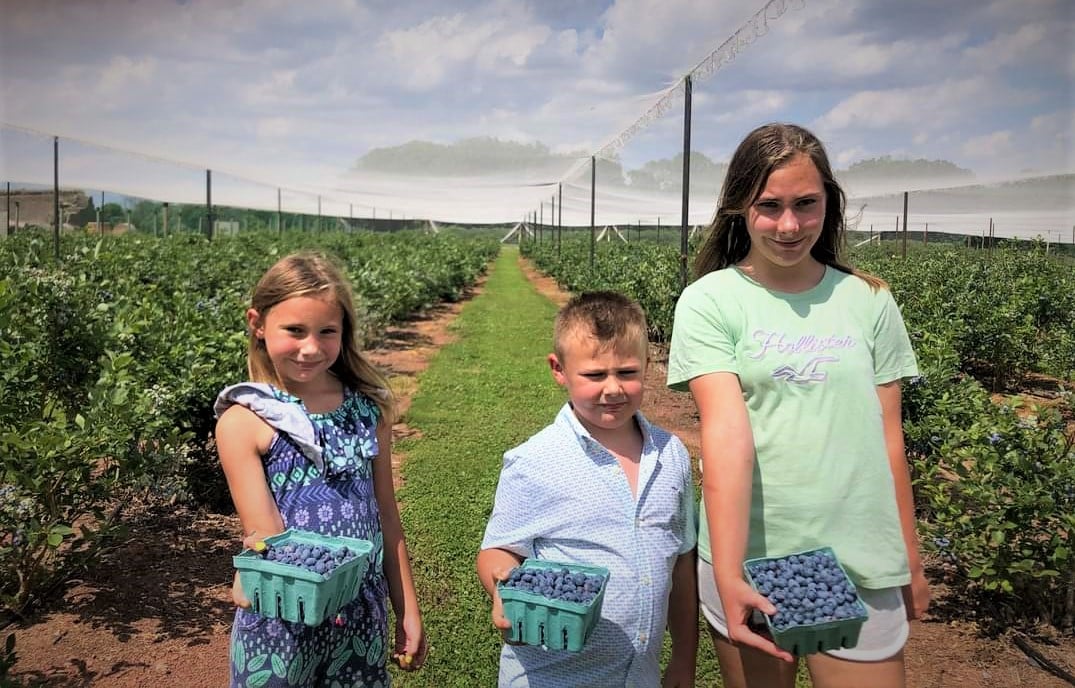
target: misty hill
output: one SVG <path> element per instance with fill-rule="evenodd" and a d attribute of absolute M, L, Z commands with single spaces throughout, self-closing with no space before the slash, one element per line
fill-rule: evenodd
<path fill-rule="evenodd" d="M 565 171 L 577 160 L 577 156 L 554 154 L 545 144 L 504 141 L 490 137 L 477 137 L 446 144 L 415 140 L 397 146 L 372 149 L 356 161 L 353 170 L 406 175 L 431 176 L 481 176 L 523 169 L 543 169 Z"/>
<path fill-rule="evenodd" d="M 960 167 L 946 160 L 908 159 L 893 158 L 889 155 L 877 158 L 867 159 L 854 163 L 838 173 L 842 180 L 850 182 L 857 181 L 888 180 L 892 178 L 926 178 L 949 179 L 953 184 L 970 182 L 975 176 L 971 170 Z"/>
<path fill-rule="evenodd" d="M 530 176 L 546 177 L 553 182 L 579 161 L 589 157 L 586 152 L 554 153 L 543 143 L 523 143 L 488 137 L 477 137 L 446 144 L 415 140 L 396 146 L 372 149 L 356 161 L 353 170 L 361 172 L 422 176 L 461 177 L 502 175 L 506 178 L 525 172 Z M 876 195 L 911 188 L 935 188 L 962 185 L 974 181 L 974 172 L 944 160 L 902 159 L 884 156 L 857 162 L 836 174 L 851 194 L 857 196 Z M 658 192 L 679 193 L 682 176 L 682 152 L 671 157 L 648 161 L 636 169 L 624 170 L 618 160 L 598 160 L 598 176 L 600 183 Z M 713 160 L 701 152 L 691 151 L 691 186 L 695 189 L 719 191 L 728 163 Z"/>

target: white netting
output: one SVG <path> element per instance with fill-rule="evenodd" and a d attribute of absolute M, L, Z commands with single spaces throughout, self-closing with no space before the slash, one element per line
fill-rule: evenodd
<path fill-rule="evenodd" d="M 176 155 L 175 132 L 153 129 L 152 120 L 102 139 L 89 133 L 110 111 L 90 101 L 73 111 L 62 132 L 22 119 L 0 125 L 0 178 L 22 188 L 51 189 L 53 182 L 53 136 L 59 135 L 60 187 L 99 193 L 177 204 L 206 204 L 206 169 L 212 169 L 212 205 L 324 217 L 427 220 L 463 223 L 510 223 L 538 218 L 549 225 L 554 205 L 566 226 L 597 227 L 636 225 L 678 227 L 682 220 L 682 163 L 685 79 L 692 83 L 691 178 L 687 223 L 701 226 L 710 220 L 733 146 L 752 127 L 785 114 L 789 93 L 807 103 L 802 121 L 825 140 L 849 197 L 848 209 L 860 230 L 888 231 L 902 226 L 903 192 L 908 190 L 908 229 L 981 235 L 993 225 L 996 235 L 1069 239 L 1075 216 L 1075 178 L 1069 149 L 1071 122 L 1060 124 L 1058 169 L 976 176 L 958 167 L 899 165 L 902 151 L 893 149 L 889 166 L 840 164 L 850 154 L 841 136 L 863 99 L 875 98 L 879 109 L 892 106 L 857 77 L 857 63 L 882 60 L 869 51 L 869 27 L 848 33 L 847 42 L 865 55 L 848 55 L 846 68 L 828 51 L 835 70 L 831 83 L 797 83 L 796 61 L 808 62 L 819 49 L 812 35 L 866 9 L 829 0 L 772 0 L 753 9 L 679 8 L 679 13 L 697 13 L 714 38 L 698 60 L 699 39 L 649 43 L 644 27 L 620 39 L 620 51 L 630 51 L 630 40 L 645 46 L 633 63 L 639 66 L 693 46 L 695 54 L 675 58 L 692 66 L 639 94 L 598 78 L 582 79 L 586 92 L 557 89 L 555 39 L 519 31 L 499 38 L 492 19 L 476 27 L 491 53 L 477 64 L 504 81 L 526 77 L 518 67 L 531 59 L 549 75 L 549 93 L 536 96 L 532 108 L 521 102 L 481 115 L 491 123 L 515 117 L 519 125 L 497 128 L 500 137 L 474 136 L 474 127 L 459 125 L 465 133 L 450 137 L 436 126 L 444 111 L 423 108 L 420 96 L 406 115 L 378 108 L 378 102 L 437 80 L 445 67 L 431 58 L 409 82 L 394 82 L 369 66 L 392 72 L 389 57 L 370 56 L 363 77 L 370 89 L 341 145 L 353 146 L 352 164 L 271 155 L 257 148 L 247 151 L 223 135 L 209 154 Z M 27 9 L 2 28 L 4 66 L 0 71 L 5 97 L 4 118 L 33 110 L 12 99 L 32 75 L 30 40 L 38 16 Z M 449 42 L 457 38 L 464 20 L 431 18 L 376 44 L 378 50 L 418 48 L 423 35 Z M 253 128 L 266 135 L 286 132 L 298 139 L 316 138 L 326 116 L 305 122 L 282 116 L 228 123 L 232 130 Z M 239 87 L 248 100 L 286 103 L 283 94 L 303 90 L 295 71 L 276 69 L 255 85 Z M 159 61 L 197 59 L 199 46 L 176 40 L 159 41 Z M 136 81 L 154 70 L 155 61 L 116 57 L 109 66 Z M 196 17 L 216 10 L 195 2 L 190 16 L 159 8 L 163 17 L 185 17 L 182 36 L 196 40 Z M 62 6 L 50 7 L 56 23 L 94 20 L 78 9 Z M 318 107 L 331 107 L 336 92 L 330 82 L 307 94 Z M 526 128 L 539 120 L 553 123 L 554 139 L 539 144 Z M 168 22 L 139 27 L 146 42 L 161 39 Z M 237 26 L 252 18 L 246 6 L 225 13 Z M 952 86 L 972 97 L 978 92 L 972 79 Z M 191 140 L 200 137 L 198 118 L 187 118 Z M 630 12 L 633 2 L 619 2 L 605 13 Z M 1026 25 L 1050 36 L 1040 17 Z M 438 43 L 438 55 L 451 61 L 456 54 Z M 595 163 L 597 187 L 591 207 L 591 177 Z M 674 7 L 653 20 L 671 23 Z M 440 132 L 437 143 L 425 140 L 427 130 Z M 907 89 L 906 94 L 928 99 L 924 90 Z M 518 20 L 506 2 L 498 11 Z M 147 100 L 157 94 L 143 79 Z M 191 109 L 211 108 L 211 103 L 191 103 Z M 931 133 L 924 110 L 923 136 Z M 1047 128 L 1043 115 L 1032 126 Z M 571 32 L 555 33 L 563 44 Z M 606 58 L 594 50 L 594 64 Z M 518 46 L 530 40 L 531 53 Z"/>

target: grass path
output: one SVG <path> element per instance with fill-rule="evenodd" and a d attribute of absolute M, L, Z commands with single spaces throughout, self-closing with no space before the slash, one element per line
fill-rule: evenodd
<path fill-rule="evenodd" d="M 395 673 L 396 685 L 405 687 L 468 688 L 495 686 L 501 643 L 490 622 L 488 602 L 474 571 L 474 561 L 491 508 L 503 453 L 551 422 L 566 397 L 551 379 L 545 359 L 551 347 L 552 325 L 557 306 L 533 287 L 519 267 L 517 250 L 508 246 L 498 256 L 482 294 L 465 306 L 451 327 L 457 339 L 442 349 L 419 377 L 418 390 L 405 420 L 419 435 L 400 442 L 397 450 L 407 455 L 402 470 L 404 484 L 399 493 L 423 613 L 432 648 L 424 670 L 413 674 Z M 703 635 L 700 641 L 698 685 L 720 686 L 709 638 Z"/>
<path fill-rule="evenodd" d="M 404 484 L 399 493 L 423 611 L 432 647 L 425 669 L 413 675 L 396 674 L 399 686 L 473 687 L 495 685 L 500 643 L 490 623 L 487 601 L 472 566 L 491 507 L 503 451 L 518 444 L 550 421 L 565 398 L 552 382 L 545 363 L 556 307 L 532 288 L 517 265 L 518 252 L 507 247 L 497 259 L 482 294 L 465 306 L 452 327 L 458 339 L 441 350 L 420 378 L 418 391 L 406 420 L 421 435 L 399 443 L 399 450 L 407 455 L 403 468 Z"/>

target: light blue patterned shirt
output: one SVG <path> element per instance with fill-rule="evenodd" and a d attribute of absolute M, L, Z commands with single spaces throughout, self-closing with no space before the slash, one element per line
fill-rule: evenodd
<path fill-rule="evenodd" d="M 660 685 L 659 659 L 667 618 L 673 568 L 678 555 L 689 552 L 696 544 L 695 501 L 689 453 L 677 437 L 650 424 L 639 411 L 635 416 L 644 438 L 635 499 L 617 460 L 580 424 L 569 404 L 564 405 L 553 424 L 505 454 L 493 508 L 481 548 L 503 548 L 524 557 L 607 567 L 610 572 L 600 620 L 581 652 L 555 651 L 533 646 L 503 646 L 498 683 L 502 687 L 564 688 L 595 687 L 652 687 Z"/>

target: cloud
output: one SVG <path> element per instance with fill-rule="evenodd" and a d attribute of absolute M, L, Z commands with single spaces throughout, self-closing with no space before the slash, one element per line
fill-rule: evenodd
<path fill-rule="evenodd" d="M 1064 49 L 1057 45 L 1056 41 L 1063 32 L 1063 24 L 1034 23 L 1017 27 L 1013 32 L 999 33 L 986 42 L 966 48 L 962 54 L 967 67 L 979 70 L 997 69 L 1038 60 L 1064 56 Z"/>
<path fill-rule="evenodd" d="M 912 127 L 916 132 L 936 130 L 963 123 L 969 111 L 986 111 L 991 106 L 1004 103 L 1016 94 L 1016 89 L 980 76 L 965 79 L 945 80 L 930 85 L 907 88 L 862 91 L 842 100 L 816 121 L 816 126 L 825 130 L 860 129 L 882 129 Z M 1020 97 L 1032 99 L 1031 94 L 1019 93 Z"/>
<path fill-rule="evenodd" d="M 460 71 L 471 70 L 488 74 L 508 73 L 526 65 L 528 57 L 554 33 L 547 26 L 537 25 L 521 5 L 508 2 L 496 2 L 475 14 L 459 13 L 431 18 L 419 25 L 388 32 L 379 41 L 377 47 L 403 78 L 400 86 L 408 90 L 423 91 L 444 85 Z"/>
<path fill-rule="evenodd" d="M 292 99 L 298 94 L 294 91 L 298 72 L 294 69 L 286 70 L 273 70 L 263 77 L 243 87 L 241 91 L 242 97 L 246 104 L 252 106 L 262 106 L 282 103 Z"/>
<path fill-rule="evenodd" d="M 854 147 L 840 151 L 834 157 L 837 167 L 846 168 L 851 164 L 866 157 L 868 152 L 861 146 L 854 146 Z"/>
<path fill-rule="evenodd" d="M 286 137 L 296 132 L 302 125 L 292 118 L 284 117 L 269 117 L 257 120 L 256 127 L 256 134 L 259 139 L 277 139 Z"/>
<path fill-rule="evenodd" d="M 965 141 L 960 149 L 969 158 L 994 158 L 1009 153 L 1012 149 L 1013 135 L 1011 131 L 1003 130 L 972 138 Z"/>

